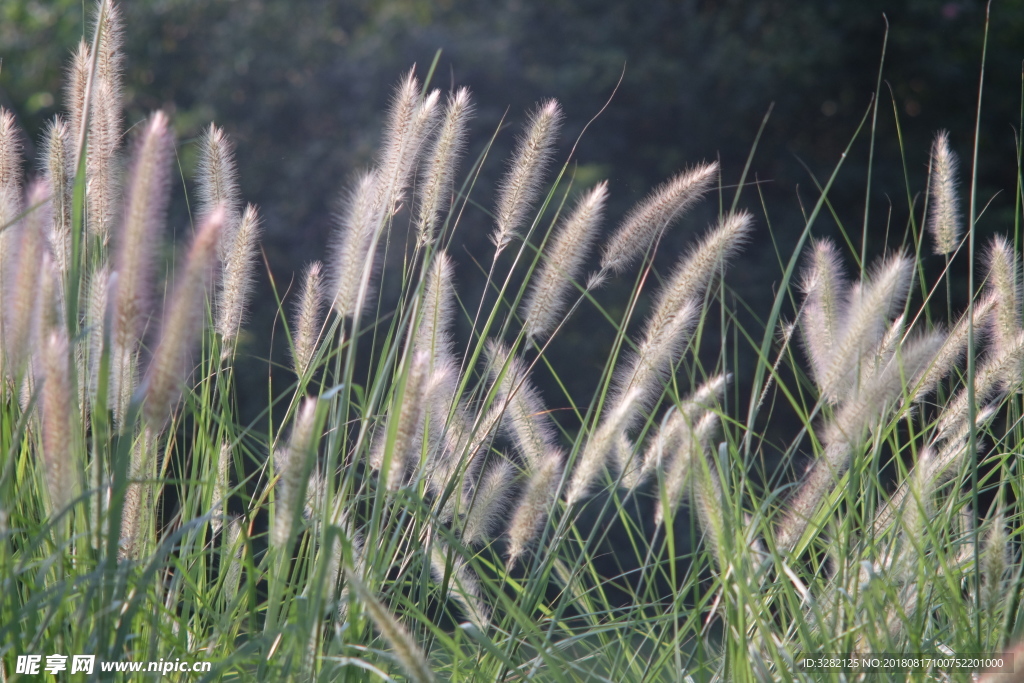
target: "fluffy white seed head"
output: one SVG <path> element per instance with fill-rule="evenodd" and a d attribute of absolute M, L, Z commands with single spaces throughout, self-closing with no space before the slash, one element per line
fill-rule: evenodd
<path fill-rule="evenodd" d="M 954 252 L 959 242 L 961 229 L 957 191 L 957 157 L 949 148 L 948 134 L 945 130 L 936 134 L 932 149 L 929 220 L 927 224 L 935 242 L 934 247 L 935 254 L 948 254 Z"/>
<path fill-rule="evenodd" d="M 409 679 L 415 683 L 433 683 L 435 679 L 424 653 L 408 631 L 398 620 L 369 590 L 353 572 L 347 570 L 345 577 L 349 585 L 358 598 L 361 606 L 370 617 L 377 629 L 394 650 L 395 655 Z"/>
<path fill-rule="evenodd" d="M 838 251 L 830 240 L 821 240 L 814 243 L 809 261 L 805 271 L 801 287 L 805 295 L 802 331 L 807 354 L 815 380 L 820 385 L 827 371 L 833 349 L 837 344 L 844 312 L 844 307 L 847 285 Z"/>
<path fill-rule="evenodd" d="M 467 124 L 472 115 L 472 105 L 468 88 L 461 88 L 449 96 L 445 114 L 427 157 L 419 192 L 416 223 L 418 243 L 422 246 L 433 243 L 440 217 L 446 209 L 452 195 L 456 171 L 466 144 Z"/>
<path fill-rule="evenodd" d="M 294 345 L 293 368 L 296 374 L 301 377 L 306 374 L 315 355 L 322 327 L 322 321 L 320 312 L 323 286 L 322 275 L 322 264 L 318 261 L 310 264 L 305 270 L 302 288 L 294 318 Z"/>
<path fill-rule="evenodd" d="M 164 229 L 169 198 L 170 167 L 174 143 L 167 116 L 157 111 L 151 117 L 134 144 L 129 184 L 124 205 L 124 216 L 117 238 L 115 261 L 118 276 L 114 302 L 115 317 L 112 338 L 110 384 L 108 395 L 117 426 L 121 427 L 136 381 L 136 364 L 140 338 L 147 324 L 151 305 L 151 288 L 161 236 Z"/>
<path fill-rule="evenodd" d="M 490 538 L 499 521 L 506 513 L 510 500 L 510 489 L 515 479 L 515 467 L 506 460 L 502 459 L 487 468 L 476 487 L 464 494 L 466 498 L 464 508 L 468 509 L 463 528 L 462 537 L 464 542 L 472 544 L 482 543 Z"/>
<path fill-rule="evenodd" d="M 85 315 L 85 331 L 88 335 L 88 356 L 87 360 L 88 374 L 88 393 L 90 400 L 95 403 L 99 386 L 99 374 L 104 344 L 105 330 L 108 322 L 110 270 L 105 267 L 100 267 L 91 273 L 89 277 Z"/>
<path fill-rule="evenodd" d="M 214 483 L 212 499 L 212 511 L 210 523 L 214 534 L 219 533 L 227 516 L 228 493 L 230 486 L 230 471 L 233 460 L 232 447 L 230 441 L 225 440 L 221 444 L 218 452 L 216 478 Z"/>
<path fill-rule="evenodd" d="M 378 437 L 371 453 L 371 465 L 380 471 L 387 460 L 387 450 L 390 449 L 390 466 L 387 473 L 387 486 L 389 490 L 396 490 L 404 486 L 408 470 L 419 465 L 422 448 L 426 411 L 425 400 L 429 376 L 428 368 L 429 358 L 426 354 L 416 354 L 407 360 L 404 377 L 399 379 L 385 429 Z"/>
<path fill-rule="evenodd" d="M 312 396 L 304 399 L 296 414 L 289 441 L 284 448 L 276 450 L 274 454 L 275 466 L 279 476 L 275 489 L 275 503 L 274 518 L 270 536 L 271 546 L 278 549 L 285 549 L 302 511 L 309 479 L 316 457 L 315 449 L 317 441 L 315 432 L 317 399 Z"/>
<path fill-rule="evenodd" d="M 554 153 L 554 145 L 563 117 L 561 108 L 556 100 L 551 99 L 540 103 L 530 115 L 523 135 L 519 140 L 508 170 L 499 186 L 497 205 L 495 210 L 496 224 L 491 240 L 500 252 L 517 236 L 538 196 L 544 173 Z"/>
<path fill-rule="evenodd" d="M 82 124 L 85 117 L 86 93 L 86 88 L 90 70 L 91 56 L 89 45 L 83 39 L 79 43 L 71 58 L 66 75 L 66 99 L 68 108 L 67 112 L 72 143 L 77 146 Z M 72 155 L 72 164 L 77 159 L 79 150 L 75 149 Z"/>
<path fill-rule="evenodd" d="M 1012 344 L 1021 328 L 1020 317 L 1021 306 L 1020 281 L 1021 273 L 1020 260 L 1014 252 L 1012 247 L 1003 236 L 995 236 L 990 243 L 986 257 L 988 267 L 987 288 L 994 300 L 993 336 L 992 341 L 996 353 L 1000 353 L 1007 345 Z"/>
<path fill-rule="evenodd" d="M 68 124 L 59 115 L 47 127 L 43 144 L 44 176 L 52 192 L 52 227 L 49 233 L 49 241 L 58 271 L 63 274 L 68 271 L 71 255 L 71 231 L 73 178 L 74 170 L 72 166 L 73 153 L 71 147 L 73 143 L 70 137 Z"/>
<path fill-rule="evenodd" d="M 414 325 L 410 330 L 410 341 L 414 353 L 426 355 L 429 360 L 428 364 L 430 371 L 440 363 L 452 358 L 450 332 L 455 312 L 454 267 L 449 256 L 440 250 L 434 255 L 433 260 L 426 274 L 426 280 L 420 305 Z"/>
<path fill-rule="evenodd" d="M 620 433 L 625 430 L 634 413 L 635 404 L 639 399 L 640 391 L 636 387 L 626 392 L 619 401 L 617 405 L 599 424 L 584 446 L 576 461 L 565 497 L 566 505 L 571 505 L 583 499 L 589 491 L 594 481 L 601 473 Z"/>
<path fill-rule="evenodd" d="M 559 449 L 553 449 L 544 457 L 530 476 L 525 489 L 514 510 L 508 529 L 507 566 L 513 567 L 529 545 L 537 536 L 550 516 L 562 474 L 564 455 Z"/>
<path fill-rule="evenodd" d="M 410 70 L 397 87 L 393 97 L 378 165 L 380 179 L 374 204 L 387 222 L 403 200 L 404 194 L 417 164 L 424 141 L 432 130 L 436 122 L 439 93 L 436 89 L 420 100 L 420 86 L 414 74 L 414 70 Z"/>
<path fill-rule="evenodd" d="M 573 283 L 578 276 L 597 233 L 602 218 L 607 197 L 607 181 L 600 183 L 580 198 L 571 214 L 560 223 L 557 233 L 544 250 L 539 272 L 533 277 L 530 290 L 520 314 L 525 321 L 524 328 L 528 338 L 539 340 L 545 338 L 557 325 Z"/>
<path fill-rule="evenodd" d="M 498 382 L 498 390 L 495 405 L 503 409 L 502 426 L 511 438 L 523 460 L 528 472 L 535 472 L 548 458 L 548 454 L 556 449 L 557 443 L 554 430 L 540 394 L 529 379 L 525 363 L 518 357 L 512 357 L 506 345 L 490 340 L 487 347 L 488 365 L 493 380 Z"/>
<path fill-rule="evenodd" d="M 238 185 L 238 174 L 232 144 L 222 129 L 211 123 L 204 131 L 200 144 L 200 156 L 197 171 L 197 192 L 199 201 L 198 216 L 200 221 L 218 206 L 223 208 L 226 218 L 219 253 L 220 259 L 225 262 L 229 259 L 232 248 L 236 240 L 236 234 L 241 216 L 241 197 Z"/>
<path fill-rule="evenodd" d="M 1024 331 L 1001 349 L 996 349 L 980 363 L 975 375 L 974 398 L 978 405 L 984 404 L 999 393 L 1020 386 L 1021 378 L 1020 368 L 1024 357 Z M 968 387 L 963 387 L 946 402 L 939 416 L 936 433 L 940 439 L 946 439 L 960 430 L 969 423 L 970 404 L 968 400 Z"/>
<path fill-rule="evenodd" d="M 671 224 L 678 220 L 701 199 L 717 178 L 719 168 L 717 162 L 709 164 L 702 164 L 690 170 L 682 172 L 657 188 L 629 212 L 616 231 L 604 246 L 601 263 L 602 268 L 621 273 L 639 258 L 644 255 Z"/>
<path fill-rule="evenodd" d="M 46 252 L 46 235 L 50 227 L 50 216 L 49 189 L 43 181 L 37 181 L 28 186 L 25 215 L 15 228 L 9 228 L 4 232 L 9 233 L 4 275 L 2 298 L 3 336 L 6 370 L 14 378 L 27 369 L 32 350 L 33 333 L 36 328 L 36 315 L 41 279 L 42 266 Z"/>
<path fill-rule="evenodd" d="M 661 393 L 665 377 L 685 347 L 699 311 L 699 304 L 711 279 L 743 244 L 751 230 L 752 218 L 746 211 L 726 215 L 680 262 L 672 275 L 660 291 L 646 324 L 643 336 L 636 353 L 616 376 L 617 398 L 633 387 L 640 388 L 640 407 L 648 407 Z"/>
<path fill-rule="evenodd" d="M 490 620 L 490 610 L 481 599 L 481 592 L 478 580 L 463 558 L 452 554 L 446 546 L 439 541 L 434 541 L 430 554 L 432 575 L 440 583 L 448 576 L 452 594 L 470 623 L 482 631 L 486 630 Z"/>
<path fill-rule="evenodd" d="M 333 239 L 332 254 L 328 270 L 330 277 L 329 301 L 332 308 L 342 317 L 353 317 L 368 301 L 368 283 L 374 272 L 374 255 L 371 251 L 377 233 L 381 226 L 381 216 L 377 208 L 376 198 L 379 175 L 375 172 L 368 172 L 358 179 L 342 210 L 339 227 Z M 360 301 L 360 290 L 367 292 Z"/>
<path fill-rule="evenodd" d="M 86 199 L 89 230 L 106 244 L 112 229 L 117 220 L 120 200 L 120 143 L 123 133 L 123 93 L 122 76 L 124 56 L 122 49 L 123 41 L 123 25 L 120 10 L 111 0 L 99 0 L 95 15 L 98 42 L 95 48 L 95 70 L 92 89 L 89 94 L 89 102 L 85 103 L 90 109 L 88 124 L 87 192 Z"/>
<path fill-rule="evenodd" d="M 260 228 L 260 220 L 258 211 L 254 205 L 248 204 L 234 231 L 233 242 L 228 250 L 220 273 L 216 314 L 216 331 L 221 335 L 222 351 L 222 358 L 233 356 L 235 343 L 245 317 L 246 308 L 252 287 L 254 268 L 258 252 Z M 221 243 L 225 242 L 222 235 Z"/>
<path fill-rule="evenodd" d="M 72 445 L 74 421 L 69 370 L 68 346 L 66 336 L 61 332 L 54 331 L 47 336 L 43 348 L 42 430 L 43 442 L 43 459 L 51 512 L 59 511 L 71 503 L 76 493 L 77 464 L 71 455 L 76 452 Z"/>
<path fill-rule="evenodd" d="M 946 337 L 928 369 L 923 374 L 914 391 L 912 401 L 920 401 L 936 388 L 940 380 L 950 374 L 963 357 L 966 349 L 970 318 L 966 311 Z M 984 297 L 975 304 L 973 311 L 974 326 L 977 334 L 984 330 L 997 304 L 995 296 L 990 295 Z"/>
<path fill-rule="evenodd" d="M 899 254 L 884 261 L 874 269 L 866 282 L 852 288 L 847 304 L 847 311 L 840 328 L 839 341 L 833 347 L 830 359 L 823 374 L 820 386 L 823 396 L 833 402 L 839 401 L 844 393 L 855 385 L 863 362 L 873 362 L 873 353 L 882 339 L 891 319 L 902 309 L 909 291 L 913 269 L 913 260 L 904 254 Z"/>
<path fill-rule="evenodd" d="M 180 394 L 181 386 L 190 374 L 189 356 L 192 346 L 198 339 L 206 311 L 206 297 L 213 275 L 216 258 L 216 248 L 225 214 L 220 210 L 212 212 L 200 227 L 190 247 L 183 270 L 178 276 L 174 291 L 167 306 L 158 342 L 152 356 L 145 383 L 145 399 L 144 414 L 151 427 L 156 430 L 167 421 Z"/>

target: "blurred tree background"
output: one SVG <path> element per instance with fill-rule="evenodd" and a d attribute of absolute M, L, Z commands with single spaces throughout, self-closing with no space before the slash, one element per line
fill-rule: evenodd
<path fill-rule="evenodd" d="M 728 285 L 755 311 L 767 312 L 779 271 L 776 250 L 786 259 L 803 226 L 800 207 L 818 199 L 813 179 L 825 180 L 872 102 L 888 20 L 889 38 L 880 98 L 869 226 L 869 257 L 897 244 L 907 222 L 907 186 L 895 122 L 900 121 L 910 194 L 923 192 L 931 136 L 946 127 L 969 175 L 985 10 L 984 2 L 921 0 L 818 0 L 648 0 L 638 3 L 598 0 L 135 0 L 124 3 L 128 124 L 161 107 L 170 112 L 178 131 L 182 182 L 190 188 L 195 160 L 194 137 L 211 119 L 226 128 L 236 144 L 243 195 L 263 210 L 267 262 L 282 293 L 305 262 L 322 257 L 333 228 L 332 212 L 349 178 L 371 163 L 391 89 L 401 73 L 415 62 L 422 78 L 438 49 L 443 50 L 433 84 L 470 86 L 478 109 L 468 159 L 475 158 L 503 117 L 507 123 L 486 163 L 476 196 L 486 203 L 527 110 L 540 98 L 557 97 L 567 113 L 560 158 L 564 159 L 586 123 L 601 109 L 624 70 L 622 83 L 607 109 L 586 132 L 573 158 L 580 186 L 608 177 L 611 195 L 608 229 L 658 182 L 693 162 L 720 158 L 725 201 L 729 202 L 763 118 L 774 107 L 757 150 L 742 201 L 759 216 L 757 236 L 728 276 Z M 27 133 L 27 157 L 48 118 L 62 110 L 62 74 L 71 49 L 87 31 L 92 5 L 78 0 L 1 0 L 0 5 L 0 105 L 13 109 Z M 1015 193 L 1015 128 L 1021 117 L 1021 61 L 1024 56 L 1024 0 L 1001 0 L 993 6 L 980 145 L 979 197 L 982 205 L 995 196 L 980 225 L 983 230 L 1007 230 Z M 549 353 L 576 401 L 590 397 L 613 330 L 587 306 Z M 869 149 L 867 131 L 858 139 L 831 196 L 835 213 L 816 224 L 815 235 L 835 235 L 838 220 L 860 240 Z M 488 258 L 489 219 L 484 206 L 469 209 L 451 249 L 461 268 L 460 292 L 475 303 L 482 280 L 472 257 Z M 266 359 L 274 308 L 264 272 L 242 350 Z M 719 209 L 712 199 L 664 242 L 657 263 L 668 266 Z M 253 416 L 263 407 L 266 362 L 249 367 Z M 183 193 L 179 191 L 171 225 L 178 232 L 190 224 Z M 614 313 L 625 293 L 601 293 Z M 287 363 L 278 331 L 274 360 Z M 718 351 L 712 337 L 704 350 L 713 361 Z M 556 393 L 548 393 L 552 406 L 565 405 Z M 765 225 L 762 198 L 772 224 Z"/>

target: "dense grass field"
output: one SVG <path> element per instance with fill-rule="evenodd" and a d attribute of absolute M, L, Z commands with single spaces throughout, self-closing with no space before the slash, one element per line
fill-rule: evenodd
<path fill-rule="evenodd" d="M 771 309 L 750 311 L 730 287 L 730 263 L 755 234 L 772 234 L 772 215 L 744 169 L 695 160 L 623 216 L 607 215 L 608 185 L 581 186 L 573 162 L 552 152 L 564 117 L 557 100 L 540 101 L 523 119 L 512 159 L 466 156 L 467 140 L 511 134 L 475 127 L 471 92 L 433 90 L 433 68 L 399 77 L 375 165 L 348 186 L 330 251 L 277 294 L 278 327 L 247 334 L 284 334 L 290 351 L 289 386 L 267 386 L 266 410 L 254 423 L 240 420 L 234 370 L 260 252 L 260 211 L 241 197 L 232 143 L 215 124 L 202 135 L 188 240 L 168 263 L 168 202 L 180 190 L 172 122 L 160 111 L 128 130 L 121 107 L 122 31 L 117 7 L 106 0 L 96 8 L 93 41 L 81 45 L 68 69 L 67 112 L 47 129 L 39 160 L 24 159 L 11 112 L 0 112 L 0 681 L 133 678 L 125 662 L 150 663 L 173 680 L 626 681 L 1007 680 L 1019 632 L 1024 340 L 1021 317 L 1022 186 L 1019 141 L 1011 223 L 988 226 L 971 159 L 957 160 L 943 131 L 929 150 L 904 150 L 905 158 L 929 158 L 928 185 L 890 188 L 911 218 L 877 236 L 864 225 L 841 225 L 842 240 L 818 239 L 846 153 L 806 205 L 797 249 L 763 256 L 778 263 Z M 592 361 L 594 394 L 574 397 L 548 354 L 584 316 L 614 333 L 607 355 Z M 487 285 L 478 296 L 463 294 L 452 252 L 468 206 L 490 212 L 492 250 L 476 264 Z M 661 237 L 683 225 L 696 236 L 668 270 L 653 267 Z M 494 197 L 474 190 L 485 164 L 506 169 Z M 695 225 L 688 212 L 701 202 L 719 209 L 712 225 Z M 877 100 L 850 141 L 874 140 Z M 768 437 L 779 419 L 794 425 L 785 445 Z M 870 261 L 868 242 L 887 244 L 884 256 Z M 625 304 L 607 304 L 613 287 L 628 293 Z"/>

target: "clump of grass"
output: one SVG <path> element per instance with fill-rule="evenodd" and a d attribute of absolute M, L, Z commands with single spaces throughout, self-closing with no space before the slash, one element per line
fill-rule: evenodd
<path fill-rule="evenodd" d="M 953 656 L 1009 646 L 1019 602 L 1020 431 L 1023 336 L 1020 319 L 1019 259 L 1009 239 L 996 237 L 986 253 L 984 284 L 947 328 L 921 250 L 892 249 L 851 284 L 842 248 L 824 238 L 791 255 L 762 330 L 743 328 L 730 289 L 733 262 L 769 223 L 740 208 L 724 211 L 666 274 L 652 265 L 662 237 L 728 170 L 700 163 L 667 181 L 622 218 L 603 245 L 595 272 L 580 281 L 610 202 L 607 182 L 580 191 L 572 185 L 573 158 L 556 160 L 554 142 L 564 112 L 552 99 L 532 111 L 498 189 L 493 217 L 473 213 L 458 161 L 472 142 L 470 92 L 429 90 L 410 70 L 395 89 L 376 162 L 346 193 L 329 257 L 307 267 L 289 309 L 292 382 L 254 424 L 239 423 L 233 370 L 251 286 L 260 223 L 256 206 L 243 206 L 231 142 L 214 124 L 201 137 L 198 226 L 163 298 L 151 292 L 170 194 L 171 121 L 159 111 L 142 124 L 128 156 L 122 148 L 120 32 L 118 11 L 106 0 L 98 4 L 93 43 L 79 47 L 69 71 L 69 110 L 46 131 L 43 181 L 24 187 L 18 134 L 8 112 L 0 112 L 0 282 L 3 286 L 0 458 L 0 566 L 9 588 L 0 599 L 1 674 L 16 655 L 37 650 L 96 654 L 100 660 L 193 658 L 213 662 L 212 677 L 441 680 L 696 680 L 808 680 L 820 677 L 794 665 L 806 653 L 932 653 Z M 571 396 L 551 354 L 577 309 L 601 305 L 596 285 L 630 273 L 643 261 L 620 319 L 601 309 L 616 338 L 587 396 Z M 961 262 L 957 188 L 947 135 L 937 137 L 925 216 L 907 207 L 906 243 L 919 244 L 929 230 L 947 266 Z M 493 229 L 491 266 L 479 302 L 459 287 L 460 267 L 447 251 L 463 230 Z M 723 348 L 748 343 L 757 356 L 753 371 L 733 361 L 733 348 L 702 364 L 705 331 L 719 324 Z M 769 467 L 771 420 L 786 410 L 801 423 L 776 467 Z M 801 246 L 808 242 L 839 167 L 806 217 Z M 404 249 L 400 273 L 379 271 L 386 249 Z M 751 408 L 743 419 L 736 392 L 749 389 Z M 493 165 L 486 147 L 468 176 Z M 637 330 L 631 317 L 649 302 L 649 314 Z M 803 341 L 803 356 L 788 348 L 797 329 Z M 395 297 L 379 277 L 402 282 Z"/>

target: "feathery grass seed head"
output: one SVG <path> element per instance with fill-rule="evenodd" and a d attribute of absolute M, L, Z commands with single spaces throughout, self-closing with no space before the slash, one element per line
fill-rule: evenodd
<path fill-rule="evenodd" d="M 222 129 L 211 123 L 202 136 L 200 147 L 200 156 L 197 172 L 197 189 L 199 200 L 198 218 L 201 220 L 218 206 L 222 206 L 226 213 L 225 223 L 219 253 L 220 259 L 224 262 L 228 261 L 239 223 L 241 204 L 237 169 L 232 144 Z"/>
<path fill-rule="evenodd" d="M 6 362 L 10 364 L 9 372 L 13 378 L 26 368 L 29 361 L 33 331 L 36 327 L 36 313 L 43 259 L 46 251 L 45 238 L 50 226 L 49 198 L 50 190 L 43 181 L 36 181 L 28 187 L 26 213 L 14 230 L 8 229 L 15 247 L 9 254 L 3 269 L 14 271 L 5 277 L 3 296 L 3 339 L 5 346 Z"/>
<path fill-rule="evenodd" d="M 510 356 L 508 347 L 491 339 L 487 345 L 488 366 L 493 380 L 500 381 L 495 405 L 501 406 L 504 410 L 502 420 L 503 427 L 509 434 L 523 458 L 528 471 L 533 474 L 547 459 L 549 454 L 556 449 L 557 442 L 551 422 L 539 393 L 528 378 L 527 367 L 519 357 Z M 502 373 L 502 364 L 507 365 Z"/>
<path fill-rule="evenodd" d="M 565 498 L 566 504 L 571 506 L 585 497 L 594 481 L 600 474 L 606 463 L 607 457 L 615 445 L 618 435 L 626 429 L 635 412 L 635 407 L 640 398 L 640 390 L 635 387 L 625 392 L 609 413 L 597 426 L 594 432 L 586 442 L 576 460 Z"/>
<path fill-rule="evenodd" d="M 927 224 L 935 242 L 934 247 L 935 254 L 949 254 L 955 251 L 959 241 L 961 229 L 957 191 L 957 156 L 950 150 L 947 131 L 940 131 L 935 137 L 932 149 L 929 220 Z"/>
<path fill-rule="evenodd" d="M 533 276 L 531 288 L 520 314 L 525 321 L 524 327 L 528 338 L 539 340 L 547 336 L 556 327 L 572 284 L 578 276 L 590 248 L 595 238 L 602 218 L 607 197 L 607 181 L 603 181 L 580 198 L 571 214 L 560 223 L 558 233 L 544 250 L 539 273 Z"/>
<path fill-rule="evenodd" d="M 280 550 L 285 550 L 296 524 L 302 513 L 306 495 L 306 490 L 316 457 L 315 447 L 318 439 L 315 433 L 317 398 L 309 397 L 304 399 L 295 416 L 291 434 L 286 447 L 275 451 L 274 458 L 279 477 L 275 490 L 275 513 L 270 535 L 271 546 Z"/>
<path fill-rule="evenodd" d="M 49 239 L 58 271 L 63 274 L 69 270 L 71 254 L 71 233 L 73 177 L 71 140 L 68 126 L 59 115 L 46 128 L 42 155 L 45 162 L 44 176 L 52 192 L 53 219 Z"/>
<path fill-rule="evenodd" d="M 463 558 L 453 555 L 449 568 L 449 549 L 437 540 L 431 547 L 430 557 L 432 573 L 436 581 L 443 582 L 446 575 L 450 577 L 453 596 L 462 609 L 469 622 L 482 631 L 486 630 L 490 620 L 490 610 L 481 600 L 479 583 Z"/>
<path fill-rule="evenodd" d="M 688 341 L 689 335 L 699 312 L 698 302 L 703 300 L 705 291 L 712 277 L 746 240 L 752 225 L 752 216 L 745 211 L 726 215 L 678 264 L 672 275 L 659 292 L 652 311 L 647 320 L 643 337 L 633 358 L 616 376 L 618 396 L 634 386 L 640 389 L 641 406 L 646 407 L 662 392 L 664 379 Z"/>
<path fill-rule="evenodd" d="M 221 335 L 222 345 L 222 359 L 233 355 L 235 341 L 243 322 L 251 288 L 260 232 L 260 219 L 256 207 L 250 203 L 244 211 L 235 231 L 233 243 L 228 251 L 221 270 L 216 311 L 216 331 Z M 225 240 L 222 235 L 221 244 Z"/>
<path fill-rule="evenodd" d="M 67 110 L 71 140 L 77 146 L 82 124 L 85 118 L 86 97 L 86 89 L 92 59 L 89 46 L 83 38 L 79 43 L 71 58 L 66 75 L 66 91 Z M 72 156 L 73 161 L 79 157 L 77 148 Z"/>
<path fill-rule="evenodd" d="M 358 577 L 354 576 L 351 571 L 347 571 L 345 577 L 349 585 L 358 598 L 360 604 L 370 617 L 377 629 L 394 650 L 397 659 L 413 683 L 434 683 L 435 678 L 429 667 L 425 654 L 410 634 L 398 620 L 369 590 Z"/>
<path fill-rule="evenodd" d="M 839 328 L 843 319 L 846 282 L 839 253 L 834 244 L 829 240 L 819 240 L 814 243 L 808 265 L 805 271 L 801 287 L 805 295 L 802 330 L 807 354 L 815 379 L 820 385 L 826 373 L 833 347 L 838 343 Z"/>
<path fill-rule="evenodd" d="M 532 472 L 522 495 L 517 504 L 508 528 L 507 566 L 513 567 L 529 545 L 536 537 L 551 514 L 563 470 L 564 454 L 557 448 L 547 453 Z"/>
<path fill-rule="evenodd" d="M 466 127 L 473 110 L 468 88 L 461 88 L 449 97 L 445 114 L 426 161 L 422 183 L 419 189 L 419 199 L 416 223 L 419 245 L 426 245 L 433 242 L 439 218 L 451 196 L 457 166 L 466 144 Z"/>
<path fill-rule="evenodd" d="M 173 137 L 166 114 L 155 112 L 134 145 L 130 183 L 126 197 L 124 219 L 117 241 L 116 267 L 118 272 L 117 315 L 115 337 L 118 344 L 127 346 L 136 340 L 141 331 L 145 312 L 148 308 L 148 292 L 151 282 L 160 233 L 164 226 L 169 198 L 169 177 L 173 148 Z"/>
<path fill-rule="evenodd" d="M 515 478 L 515 468 L 508 460 L 501 459 L 486 470 L 475 488 L 465 493 L 468 510 L 463 528 L 462 537 L 467 544 L 482 543 L 490 538 L 500 519 L 505 515 L 510 499 L 510 487 Z"/>
<path fill-rule="evenodd" d="M 322 278 L 322 265 L 318 260 L 306 267 L 303 279 L 303 285 L 296 312 L 294 326 L 294 345 L 293 368 L 296 374 L 301 377 L 305 375 L 314 357 L 321 330 L 322 323 L 320 312 L 323 285 Z"/>
<path fill-rule="evenodd" d="M 402 199 L 416 166 L 423 143 L 435 124 L 439 93 L 436 89 L 420 100 L 420 85 L 414 75 L 414 69 L 410 71 L 397 87 L 392 102 L 378 165 L 380 176 L 375 205 L 382 214 L 384 221 L 389 220 Z"/>
<path fill-rule="evenodd" d="M 43 361 L 42 416 L 43 458 L 51 512 L 59 511 L 71 503 L 75 496 L 77 472 L 73 455 L 76 451 L 72 443 L 74 422 L 69 373 L 68 341 L 63 333 L 55 331 L 49 334 L 43 345 Z"/>
<path fill-rule="evenodd" d="M 189 250 L 183 270 L 179 275 L 165 315 L 160 335 L 150 363 L 145 385 L 146 389 L 145 416 L 155 430 L 166 422 L 180 393 L 180 388 L 188 374 L 188 362 L 191 346 L 197 339 L 206 311 L 205 299 L 216 263 L 216 247 L 225 212 L 218 210 L 211 213 L 200 227 Z"/>
<path fill-rule="evenodd" d="M 340 217 L 340 225 L 335 234 L 329 270 L 331 283 L 330 294 L 331 307 L 342 317 L 353 317 L 358 311 L 358 307 L 368 305 L 366 300 L 360 302 L 360 291 L 364 281 L 372 277 L 374 269 L 374 255 L 370 253 L 377 232 L 381 226 L 381 216 L 376 207 L 376 194 L 380 176 L 375 172 L 369 172 L 359 178 L 346 201 Z"/>
<path fill-rule="evenodd" d="M 837 402 L 844 392 L 848 391 L 859 376 L 862 363 L 873 361 L 873 352 L 884 335 L 890 320 L 903 306 L 909 292 L 914 261 L 905 254 L 899 254 L 885 260 L 874 269 L 866 282 L 852 288 L 846 314 L 840 328 L 839 342 L 833 346 L 830 360 L 825 369 L 820 385 L 822 394 L 832 402 Z"/>
<path fill-rule="evenodd" d="M 452 357 L 450 331 L 455 310 L 454 269 L 450 256 L 440 251 L 434 255 L 433 260 L 426 274 L 426 281 L 419 309 L 415 323 L 410 330 L 410 337 L 414 353 L 427 355 L 429 359 L 428 365 L 430 370 L 439 362 Z"/>
<path fill-rule="evenodd" d="M 407 471 L 411 467 L 419 464 L 419 456 L 422 446 L 425 413 L 424 398 L 427 387 L 429 356 L 424 353 L 417 353 L 409 359 L 405 378 L 400 392 L 396 392 L 395 400 L 396 404 L 391 410 L 387 429 L 389 433 L 394 429 L 394 436 L 387 485 L 390 490 L 396 490 L 404 485 Z M 383 465 L 384 459 L 381 454 L 379 467 Z M 387 448 L 386 439 L 383 447 Z"/>
<path fill-rule="evenodd" d="M 993 344 L 997 354 L 1014 340 L 1021 328 L 1020 317 L 1021 302 L 1020 285 L 1021 270 L 1020 260 L 1014 252 L 1012 247 L 1002 235 L 996 235 L 991 241 L 986 257 L 988 268 L 987 288 L 991 293 L 995 303 L 994 309 Z"/>
<path fill-rule="evenodd" d="M 556 100 L 551 99 L 539 104 L 529 117 L 524 134 L 519 140 L 508 170 L 499 186 L 497 203 L 495 211 L 496 225 L 491 239 L 500 253 L 519 232 L 531 207 L 537 198 L 544 172 L 554 153 L 554 145 L 563 117 L 562 109 Z"/>
<path fill-rule="evenodd" d="M 682 172 L 657 188 L 630 211 L 605 245 L 602 254 L 601 267 L 620 274 L 646 252 L 667 228 L 682 216 L 703 197 L 718 175 L 719 167 L 717 161 L 710 164 L 702 164 L 690 170 Z"/>

